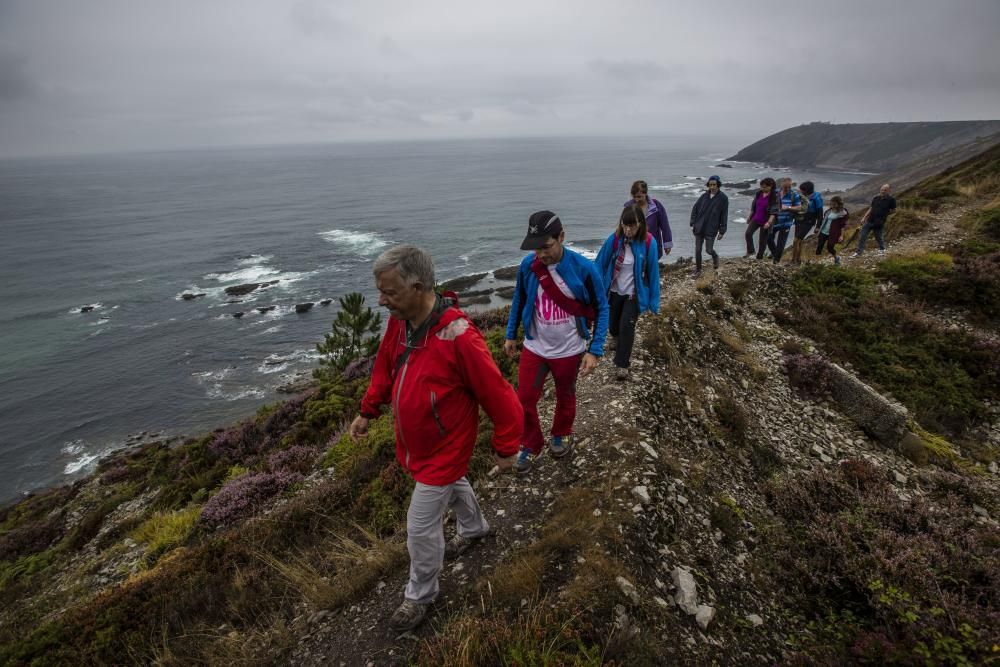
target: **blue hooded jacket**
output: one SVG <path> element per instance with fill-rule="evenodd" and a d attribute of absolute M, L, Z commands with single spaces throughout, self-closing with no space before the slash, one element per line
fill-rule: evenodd
<path fill-rule="evenodd" d="M 656 239 L 650 236 L 648 248 L 645 240 L 634 240 L 630 242 L 634 258 L 634 272 L 636 295 L 639 306 L 639 312 L 659 313 L 660 297 L 660 283 Z M 605 241 L 597 257 L 596 262 L 604 283 L 610 291 L 612 284 L 612 277 L 616 256 L 614 242 L 616 234 L 612 233 Z"/>
<path fill-rule="evenodd" d="M 599 272 L 593 262 L 564 246 L 563 256 L 555 268 L 577 301 L 593 307 L 596 313 L 596 325 L 592 338 L 585 317 L 575 317 L 579 335 L 585 340 L 591 340 L 587 351 L 596 356 L 603 356 L 603 349 L 608 329 L 609 311 L 605 288 Z M 532 340 L 531 325 L 534 314 L 539 282 L 531 268 L 536 255 L 532 253 L 522 259 L 519 269 L 505 337 L 510 340 L 516 340 L 518 326 L 523 324 L 525 337 Z"/>

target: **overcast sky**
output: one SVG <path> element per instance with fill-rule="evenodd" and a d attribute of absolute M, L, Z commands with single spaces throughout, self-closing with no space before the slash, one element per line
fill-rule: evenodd
<path fill-rule="evenodd" d="M 505 0 L 490 2 L 307 0 L 0 0 L 0 156 L 213 146 L 472 136 L 522 136 L 568 134 L 702 134 L 711 132 L 753 138 L 808 121 L 855 122 L 1000 118 L 1000 0 L 838 0 L 782 2 L 682 2 Z"/>

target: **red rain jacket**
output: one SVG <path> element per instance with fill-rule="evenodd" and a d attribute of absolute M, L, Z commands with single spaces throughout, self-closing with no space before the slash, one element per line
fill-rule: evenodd
<path fill-rule="evenodd" d="M 523 410 L 512 386 L 504 379 L 496 365 L 481 333 L 462 311 L 453 305 L 445 310 L 439 321 L 411 353 L 404 365 L 395 371 L 396 360 L 405 349 L 405 321 L 391 319 L 376 356 L 371 383 L 361 405 L 361 415 L 370 418 L 378 416 L 380 406 L 391 402 L 395 420 L 397 461 L 419 482 L 440 487 L 449 484 L 466 475 L 478 431 L 480 404 L 494 423 L 493 447 L 500 456 L 510 456 L 519 450 L 523 429 Z"/>

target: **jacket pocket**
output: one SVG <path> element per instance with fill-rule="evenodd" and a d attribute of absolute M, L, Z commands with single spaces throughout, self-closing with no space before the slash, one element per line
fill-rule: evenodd
<path fill-rule="evenodd" d="M 430 396 L 431 409 L 434 420 L 441 436 L 445 436 L 446 432 L 439 414 L 437 407 L 437 399 L 436 392 L 431 391 Z"/>

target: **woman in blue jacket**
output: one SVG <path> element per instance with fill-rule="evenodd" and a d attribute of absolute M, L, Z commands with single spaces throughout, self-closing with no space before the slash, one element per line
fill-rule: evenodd
<path fill-rule="evenodd" d="M 621 215 L 617 230 L 606 239 L 595 262 L 609 291 L 608 301 L 610 313 L 608 330 L 611 336 L 609 347 L 615 350 L 616 381 L 628 380 L 631 354 L 634 342 L 636 321 L 642 312 L 659 313 L 660 287 L 657 240 L 647 231 L 645 216 L 640 208 L 634 205 L 625 207 Z"/>

